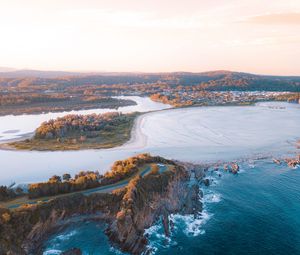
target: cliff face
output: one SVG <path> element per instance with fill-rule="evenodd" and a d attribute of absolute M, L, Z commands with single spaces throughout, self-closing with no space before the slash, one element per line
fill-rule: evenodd
<path fill-rule="evenodd" d="M 169 233 L 169 225 L 168 216 L 173 213 L 190 214 L 195 214 L 202 210 L 202 205 L 199 199 L 199 189 L 197 185 L 189 186 L 189 173 L 182 166 L 176 165 L 174 169 L 160 174 L 151 174 L 143 178 L 135 178 L 128 186 L 127 191 L 122 200 L 120 210 L 117 214 L 116 218 L 110 226 L 107 231 L 108 236 L 114 243 L 118 244 L 121 250 L 135 254 L 140 254 L 146 250 L 147 240 L 144 234 L 144 230 L 152 225 L 162 216 L 162 220 L 165 230 L 167 236 Z"/>

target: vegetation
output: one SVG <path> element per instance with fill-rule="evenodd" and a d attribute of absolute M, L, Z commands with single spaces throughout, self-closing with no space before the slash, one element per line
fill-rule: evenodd
<path fill-rule="evenodd" d="M 173 96 L 167 99 L 174 104 L 181 104 L 176 93 L 190 93 L 194 91 L 280 91 L 300 92 L 300 77 L 278 76 L 270 76 L 256 75 L 245 73 L 222 71 L 214 71 L 216 72 L 196 73 L 175 73 L 153 74 L 120 74 L 116 73 L 112 74 L 84 75 L 72 75 L 60 77 L 37 77 L 37 74 L 31 73 L 29 78 L 25 73 L 0 73 L 0 115 L 10 114 L 37 113 L 53 111 L 60 111 L 99 108 L 116 108 L 120 106 L 135 104 L 133 101 L 115 99 L 110 96 L 125 95 L 138 95 L 147 96 L 159 93 L 163 95 L 168 92 Z"/>
<path fill-rule="evenodd" d="M 20 188 L 15 189 L 15 190 L 6 186 L 0 186 L 0 201 L 7 201 L 15 198 L 23 194 L 23 190 Z"/>
<path fill-rule="evenodd" d="M 162 103 L 171 105 L 175 107 L 189 106 L 193 105 L 193 101 L 191 100 L 183 100 L 178 96 L 176 96 L 172 98 L 161 94 L 157 93 L 150 96 L 151 100 L 155 101 L 156 102 L 160 102 Z"/>
<path fill-rule="evenodd" d="M 151 95 L 150 97 L 153 101 L 160 102 L 165 104 L 169 104 L 175 107 L 182 107 L 194 105 L 194 106 L 225 105 L 247 105 L 252 104 L 256 102 L 263 101 L 275 101 L 300 102 L 300 94 L 291 92 L 265 92 L 243 91 L 207 91 L 202 89 L 201 86 L 187 86 L 185 87 L 179 86 L 172 89 L 164 90 L 160 93 L 156 93 Z"/>
<path fill-rule="evenodd" d="M 30 150 L 68 150 L 109 148 L 120 145 L 129 140 L 134 120 L 138 113 L 124 114 L 114 112 L 114 113 L 79 115 L 68 115 L 42 123 L 36 130 L 33 138 L 18 142 L 9 143 L 8 145 L 17 149 Z"/>
<path fill-rule="evenodd" d="M 151 203 L 156 199 L 160 201 L 160 197 L 164 197 L 168 193 L 170 182 L 176 178 L 179 182 L 188 180 L 188 175 L 182 168 L 170 160 L 166 160 L 160 157 L 152 157 L 148 154 L 142 154 L 122 161 L 117 161 L 112 168 L 111 172 L 102 177 L 96 172 L 83 172 L 75 176 L 73 180 L 89 176 L 97 176 L 90 179 L 113 178 L 120 174 L 127 177 L 126 171 L 120 169 L 120 165 L 127 169 L 130 165 L 133 167 L 145 163 L 149 164 L 156 163 L 163 163 L 175 166 L 169 170 L 161 174 L 149 174 L 142 178 L 138 175 L 134 178 L 126 188 L 113 191 L 112 193 L 97 193 L 87 196 L 80 193 L 74 193 L 67 196 L 54 197 L 45 202 L 41 201 L 35 204 L 27 204 L 13 210 L 0 207 L 0 254 L 38 254 L 42 253 L 43 241 L 56 231 L 61 229 L 64 223 L 70 223 L 69 219 L 75 215 L 83 217 L 80 219 L 92 219 L 95 215 L 97 220 L 102 219 L 113 225 L 113 220 L 117 217 L 117 223 L 125 222 L 125 228 L 120 228 L 117 230 L 128 232 L 128 226 L 132 229 L 140 229 L 139 234 L 143 235 L 143 229 L 140 221 L 144 222 L 148 218 L 147 214 L 138 213 L 144 209 L 152 213 L 155 205 Z M 71 181 L 69 174 L 65 174 L 62 179 L 60 176 L 54 176 L 49 179 L 49 183 L 61 183 Z M 161 213 L 158 208 L 154 213 Z M 136 216 L 140 217 L 137 222 Z M 177 196 L 173 198 L 177 201 Z M 116 239 L 111 238 L 112 242 Z M 162 204 L 166 203 L 162 200 Z M 127 216 L 134 216 L 130 218 Z M 132 219 L 132 221 L 126 221 Z"/>
<path fill-rule="evenodd" d="M 28 192 L 29 198 L 36 198 L 46 196 L 50 196 L 67 193 L 73 192 L 86 189 L 93 188 L 99 186 L 101 177 L 98 172 L 85 171 L 81 171 L 78 175 L 75 175 L 74 179 L 70 178 L 63 181 L 61 177 L 56 175 L 50 178 L 47 182 L 31 184 L 29 186 Z M 64 174 L 65 176 L 70 174 Z"/>
<path fill-rule="evenodd" d="M 36 198 L 46 196 L 51 196 L 73 192 L 113 184 L 126 179 L 138 173 L 139 169 L 146 164 L 161 162 L 163 158 L 157 157 L 153 157 L 148 154 L 139 154 L 139 155 L 123 160 L 119 160 L 115 162 L 109 171 L 103 175 L 100 175 L 99 172 L 86 171 L 82 171 L 71 179 L 71 175 L 66 173 L 62 177 L 55 175 L 50 178 L 47 182 L 45 182 L 30 184 L 28 191 L 29 198 Z M 154 167 L 152 165 L 152 172 Z"/>
<path fill-rule="evenodd" d="M 116 109 L 123 106 L 135 105 L 136 104 L 133 100 L 128 100 L 113 98 L 107 96 L 88 94 L 84 94 L 62 93 L 63 92 L 55 93 L 47 93 L 43 91 L 37 93 L 35 92 L 27 92 L 27 88 L 24 92 L 17 93 L 15 92 L 5 93 L 1 93 L 1 86 L 0 89 L 0 115 L 32 113 L 54 112 L 65 111 L 88 109 L 99 108 L 107 108 Z"/>
<path fill-rule="evenodd" d="M 53 199 L 45 203 L 42 202 L 38 204 L 23 206 L 15 210 L 11 210 L 0 207 L 0 254 L 42 254 L 42 245 L 44 240 L 51 234 L 57 230 L 55 226 L 62 226 L 64 222 L 60 219 L 68 219 L 75 215 L 93 215 L 97 212 L 103 212 L 103 214 L 112 217 L 116 214 L 123 195 L 122 193 L 108 193 L 98 193 L 89 196 L 85 196 L 81 194 L 74 194 L 67 197 L 61 197 Z"/>

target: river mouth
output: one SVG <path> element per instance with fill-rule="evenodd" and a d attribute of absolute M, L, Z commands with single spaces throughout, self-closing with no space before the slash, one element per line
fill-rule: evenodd
<path fill-rule="evenodd" d="M 0 150 L 0 160 L 2 164 L 0 171 L 0 178 L 1 184 L 37 182 L 46 180 L 54 174 L 61 175 L 65 173 L 75 174 L 83 169 L 105 173 L 114 161 L 132 156 L 137 154 L 146 152 L 168 158 L 197 163 L 206 162 L 225 161 L 252 158 L 256 158 L 287 155 L 294 152 L 296 142 L 299 137 L 300 115 L 300 105 L 274 102 L 248 106 L 208 107 L 199 107 L 176 109 L 147 113 L 138 118 L 138 123 L 134 131 L 133 140 L 120 147 L 109 149 L 57 152 L 11 151 Z M 22 169 L 19 168 L 22 161 Z"/>

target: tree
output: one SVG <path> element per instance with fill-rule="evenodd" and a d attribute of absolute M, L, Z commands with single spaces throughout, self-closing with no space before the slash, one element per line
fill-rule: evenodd
<path fill-rule="evenodd" d="M 52 176 L 49 180 L 49 182 L 61 182 L 61 177 L 56 175 Z"/>
<path fill-rule="evenodd" d="M 69 173 L 65 173 L 65 175 L 64 173 L 62 177 L 64 181 L 69 181 L 71 179 L 71 175 Z"/>

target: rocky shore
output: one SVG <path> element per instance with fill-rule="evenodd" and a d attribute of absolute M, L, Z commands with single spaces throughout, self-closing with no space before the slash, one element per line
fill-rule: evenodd
<path fill-rule="evenodd" d="M 170 233 L 169 224 L 169 220 L 168 216 L 173 213 L 188 214 L 196 214 L 202 210 L 202 205 L 200 201 L 198 185 L 189 186 L 190 174 L 184 166 L 176 165 L 173 170 L 159 174 L 152 174 L 143 179 L 139 177 L 131 181 L 123 198 L 121 203 L 120 210 L 117 214 L 116 218 L 108 228 L 107 233 L 111 241 L 117 244 L 121 250 L 133 254 L 140 254 L 146 251 L 147 238 L 144 234 L 144 230 L 152 225 L 158 220 L 162 220 L 166 236 Z"/>
<path fill-rule="evenodd" d="M 35 254 L 36 255 L 42 254 L 44 241 L 52 234 L 60 231 L 69 224 L 73 224 L 78 221 L 88 219 L 107 222 L 108 226 L 106 232 L 112 244 L 121 250 L 134 254 L 140 254 L 147 251 L 147 236 L 144 235 L 144 230 L 161 219 L 164 225 L 166 236 L 170 233 L 168 216 L 173 213 L 188 214 L 193 214 L 196 216 L 202 209 L 200 198 L 199 186 L 190 184 L 191 169 L 178 163 L 158 157 L 153 157 L 158 163 L 167 164 L 171 166 L 167 171 L 161 172 L 151 172 L 143 177 L 139 176 L 133 179 L 125 188 L 117 190 L 111 193 L 98 193 L 87 196 L 80 194 L 76 194 L 66 197 L 59 197 L 48 202 L 24 206 L 15 210 L 0 208 L 0 234 L 2 238 L 0 240 L 0 254 L 11 255 Z"/>
<path fill-rule="evenodd" d="M 293 158 L 286 158 L 285 161 L 290 168 L 297 168 L 295 167 L 300 166 L 300 154 L 295 157 Z"/>

